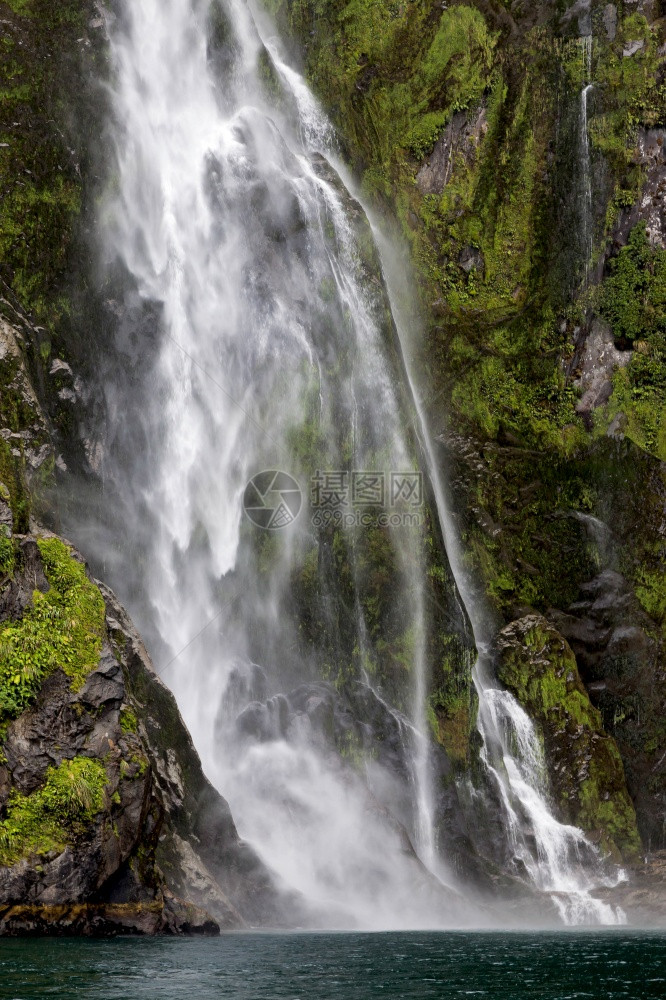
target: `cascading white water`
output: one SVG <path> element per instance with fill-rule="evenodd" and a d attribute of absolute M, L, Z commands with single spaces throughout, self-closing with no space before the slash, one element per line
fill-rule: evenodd
<path fill-rule="evenodd" d="M 109 20 L 117 173 L 102 225 L 108 261 L 128 275 L 138 318 L 126 337 L 126 357 L 138 356 L 148 371 L 106 391 L 111 424 L 104 475 L 110 491 L 125 503 L 127 543 L 114 566 L 109 546 L 104 552 L 111 579 L 120 588 L 129 575 L 149 602 L 132 608 L 160 659 L 210 776 L 230 802 L 238 827 L 287 886 L 301 893 L 319 924 L 370 927 L 454 926 L 466 918 L 449 896 L 415 892 L 415 864 L 396 825 L 368 802 L 367 785 L 313 741 L 307 714 L 291 720 L 286 739 L 280 690 L 316 673 L 286 612 L 294 572 L 314 551 L 311 526 L 262 539 L 242 518 L 242 497 L 249 478 L 264 468 L 305 476 L 313 453 L 332 470 L 346 468 L 413 469 L 414 454 L 382 324 L 382 292 L 364 265 L 349 196 L 324 158 L 335 162 L 330 128 L 299 75 L 283 61 L 264 15 L 239 0 L 121 0 Z M 536 886 L 555 895 L 566 921 L 615 919 L 611 911 L 592 901 L 583 867 L 571 864 L 572 853 L 584 840 L 581 832 L 557 823 L 547 805 L 536 732 L 514 699 L 486 677 L 483 654 L 475 670 L 485 762 L 499 793 L 515 850 Z M 404 617 L 410 690 L 400 739 L 411 742 L 410 802 L 400 814 L 423 862 L 446 881 L 451 881 L 437 850 L 426 722 L 428 618 L 424 590 L 426 568 L 420 531 L 402 527 L 390 534 L 395 555 L 396 617 Z M 481 609 L 465 576 L 460 545 L 412 378 L 422 437 L 449 559 L 480 650 L 487 642 Z M 246 666 L 259 654 L 266 671 L 268 700 L 261 716 L 269 737 L 242 742 L 232 732 L 229 686 L 237 675 L 256 699 Z M 372 657 L 366 609 L 356 600 L 353 615 L 359 661 Z M 391 777 L 370 761 L 374 793 L 382 803 L 392 796 Z M 396 318 L 398 281 L 384 252 Z M 528 816 L 536 847 L 530 846 L 524 828 Z M 130 569 L 126 552 L 140 554 Z"/>
<path fill-rule="evenodd" d="M 482 758 L 500 804 L 516 861 L 523 866 L 535 888 L 550 896 L 565 924 L 621 924 L 627 920 L 622 910 L 594 898 L 594 890 L 613 886 L 624 878 L 623 871 L 591 863 L 597 852 L 580 829 L 558 822 L 549 803 L 547 781 L 542 747 L 534 725 L 514 697 L 498 686 L 492 671 L 490 653 L 492 634 L 484 609 L 484 602 L 466 568 L 460 539 L 428 425 L 425 408 L 419 394 L 410 327 L 414 328 L 404 304 L 409 302 L 409 291 L 405 284 L 404 269 L 396 260 L 392 247 L 376 226 L 375 231 L 389 285 L 393 310 L 401 335 L 410 383 L 422 430 L 422 438 L 450 565 L 460 594 L 468 612 L 478 653 L 473 675 L 479 702 L 477 725 L 483 743 Z"/>
<path fill-rule="evenodd" d="M 580 98 L 579 151 L 580 177 L 580 226 L 582 250 L 584 265 L 584 280 L 586 285 L 588 280 L 593 246 L 593 204 L 590 147 L 588 129 L 588 97 L 593 87 L 592 78 L 592 34 L 586 34 L 580 38 L 583 66 L 583 83 Z"/>
<path fill-rule="evenodd" d="M 242 500 L 248 480 L 263 469 L 281 469 L 298 477 L 305 493 L 315 469 L 415 470 L 415 447 L 410 441 L 387 336 L 383 290 L 366 265 L 349 196 L 320 152 L 330 148 L 331 130 L 301 79 L 262 39 L 243 0 L 130 0 L 118 3 L 109 22 L 117 174 L 101 225 L 109 269 L 122 267 L 138 317 L 127 337 L 140 360 L 142 389 L 124 383 L 107 386 L 107 406 L 112 418 L 103 474 L 108 491 L 125 503 L 126 552 L 136 552 L 136 562 L 104 550 L 108 575 L 125 596 L 128 575 L 149 601 L 144 605 L 127 598 L 179 703 L 208 773 L 228 800 L 239 829 L 286 885 L 302 894 L 318 924 L 370 927 L 438 926 L 466 919 L 429 885 L 414 893 L 422 868 L 405 848 L 403 831 L 384 814 L 392 780 L 375 761 L 365 762 L 374 779 L 362 781 L 312 738 L 306 713 L 285 727 L 280 692 L 333 666 L 310 662 L 288 612 L 294 572 L 316 553 L 315 530 L 302 519 L 278 537 L 265 535 L 242 519 Z M 425 716 L 428 623 L 424 590 L 426 575 L 423 528 L 402 525 L 389 532 L 395 564 L 394 618 L 405 625 L 401 637 L 409 691 L 403 700 L 404 738 L 410 742 L 409 799 L 399 816 L 422 862 L 431 865 L 436 850 Z M 266 730 L 259 741 L 239 739 L 229 691 L 238 680 L 255 699 L 248 672 L 255 657 L 265 670 Z M 356 600 L 354 657 L 371 659 L 366 607 Z M 352 573 L 363 574 L 363 538 L 352 530 L 349 545 L 360 549 Z M 141 458 L 127 458 L 139 445 Z"/>

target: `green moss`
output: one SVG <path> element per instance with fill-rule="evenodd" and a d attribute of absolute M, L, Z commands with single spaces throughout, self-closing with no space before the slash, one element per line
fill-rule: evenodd
<path fill-rule="evenodd" d="M 639 222 L 630 232 L 627 243 L 610 262 L 610 274 L 602 286 L 601 310 L 609 321 L 616 339 L 629 341 L 654 338 L 661 343 L 666 332 L 666 250 L 651 245 L 648 239 L 645 222 Z"/>
<path fill-rule="evenodd" d="M 121 728 L 124 732 L 135 733 L 138 731 L 138 721 L 134 712 L 130 708 L 121 710 L 119 719 Z"/>
<path fill-rule="evenodd" d="M 428 708 L 428 718 L 437 740 L 445 749 L 452 763 L 462 766 L 468 765 L 470 758 L 470 740 L 473 727 L 473 721 L 471 709 L 469 691 L 447 699 L 446 704 L 442 704 L 441 694 L 437 693 L 431 696 Z"/>
<path fill-rule="evenodd" d="M 70 678 L 74 691 L 81 687 L 88 673 L 98 665 L 105 625 L 105 605 L 98 588 L 88 580 L 83 566 L 73 558 L 67 546 L 56 537 L 37 541 L 50 589 L 45 595 L 35 590 L 32 605 L 20 620 L 0 626 L 0 690 L 2 694 L 0 713 L 0 721 L 4 722 L 19 715 L 35 697 L 44 679 L 58 667 Z"/>
<path fill-rule="evenodd" d="M 43 787 L 27 796 L 13 791 L 8 805 L 6 818 L 0 822 L 0 865 L 11 865 L 23 858 L 45 855 L 53 851 L 59 853 L 78 836 L 84 834 L 87 826 L 104 807 L 107 778 L 103 764 L 99 761 L 77 756 L 73 761 L 64 761 L 59 767 L 48 769 Z"/>
<path fill-rule="evenodd" d="M 6 527 L 2 526 L 0 529 L 0 577 L 10 576 L 13 572 L 15 561 L 15 555 L 14 544 L 12 540 L 8 535 Z"/>
<path fill-rule="evenodd" d="M 566 643 L 558 637 L 557 633 L 545 624 L 541 626 L 535 623 L 532 628 L 522 634 L 524 648 L 520 655 L 513 655 L 502 660 L 498 676 L 510 688 L 522 705 L 528 707 L 530 714 L 538 719 L 548 717 L 556 729 L 563 731 L 572 719 L 576 725 L 596 730 L 601 728 L 601 715 L 592 705 L 579 677 L 574 655 Z"/>
<path fill-rule="evenodd" d="M 635 591 L 638 599 L 646 612 L 659 624 L 666 627 L 666 575 L 663 571 L 663 567 L 654 569 L 643 564 L 637 568 L 635 575 Z"/>
<path fill-rule="evenodd" d="M 635 811 L 627 790 L 622 760 L 614 741 L 604 732 L 600 713 L 592 705 L 579 675 L 574 655 L 567 643 L 546 620 L 538 616 L 530 616 L 513 623 L 500 633 L 498 676 L 520 702 L 543 733 L 546 759 L 556 798 L 565 819 L 579 826 L 595 838 L 605 853 L 633 860 L 637 858 L 640 847 Z"/>
<path fill-rule="evenodd" d="M 5 3 L 16 13 L 20 15 L 27 16 L 30 14 L 33 4 L 33 0 L 5 0 Z"/>
<path fill-rule="evenodd" d="M 67 263 L 72 245 L 73 226 L 80 210 L 80 168 L 71 154 L 71 137 L 64 138 L 70 119 L 62 104 L 63 83 L 78 58 L 76 40 L 85 30 L 87 8 L 76 0 L 10 0 L 3 23 L 4 46 L 0 50 L 0 71 L 5 85 L 0 90 L 0 274 L 24 309 L 42 323 L 54 327 L 66 316 L 69 306 L 64 292 Z"/>
<path fill-rule="evenodd" d="M 621 765 L 617 750 L 613 746 L 611 759 L 605 760 L 599 759 L 599 755 L 590 762 L 589 772 L 579 786 L 580 808 L 577 815 L 577 821 L 584 830 L 597 835 L 602 850 L 611 854 L 619 850 L 620 857 L 630 860 L 639 860 L 641 853 L 641 841 L 636 825 L 635 809 L 625 788 L 615 788 L 612 795 L 608 792 L 608 774 Z"/>

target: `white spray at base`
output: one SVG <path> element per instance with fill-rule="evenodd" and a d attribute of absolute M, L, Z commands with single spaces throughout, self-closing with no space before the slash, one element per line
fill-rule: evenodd
<path fill-rule="evenodd" d="M 208 774 L 229 801 L 240 832 L 288 887 L 302 894 L 319 926 L 378 928 L 454 926 L 465 918 L 454 897 L 414 891 L 419 870 L 398 829 L 368 799 L 366 784 L 311 741 L 306 718 L 292 724 L 288 740 L 279 725 L 284 704 L 271 690 L 266 711 L 277 724 L 272 738 L 239 745 L 224 732 L 220 710 L 239 659 L 248 662 L 257 635 L 280 662 L 292 645 L 282 614 L 281 595 L 289 589 L 293 552 L 307 539 L 296 533 L 278 554 L 261 551 L 254 568 L 273 558 L 269 582 L 252 577 L 238 556 L 250 546 L 241 519 L 241 496 L 250 477 L 282 460 L 289 435 L 316 407 L 322 427 L 337 423 L 330 388 L 344 388 L 352 452 L 360 464 L 379 454 L 390 468 L 408 468 L 411 456 L 391 366 L 387 362 L 373 289 L 367 289 L 342 194 L 314 155 L 321 151 L 333 162 L 331 130 L 301 78 L 281 58 L 265 18 L 237 0 L 225 6 L 203 0 L 127 0 L 110 24 L 114 109 L 117 121 L 117 195 L 109 201 L 104 229 L 109 260 L 121 261 L 134 283 L 138 304 L 152 308 L 163 331 L 143 399 L 133 403 L 130 384 L 108 388 L 111 428 L 121 435 L 123 421 L 137 423 L 142 450 L 133 470 L 107 458 L 105 476 L 127 500 L 127 537 L 143 554 L 134 570 L 151 606 L 132 609 L 143 631 L 154 639 Z M 475 670 L 484 760 L 504 807 L 508 832 L 534 886 L 552 895 L 566 922 L 614 922 L 616 914 L 592 899 L 583 866 L 572 865 L 572 851 L 586 843 L 580 831 L 558 824 L 547 807 L 536 731 L 513 698 L 484 677 L 482 657 Z M 445 882 L 452 881 L 436 851 L 425 709 L 427 688 L 423 565 L 414 570 L 415 535 L 395 533 L 396 558 L 406 581 L 398 595 L 412 622 L 410 718 L 401 730 L 411 743 L 413 800 L 404 819 L 420 860 Z M 460 547 L 413 376 L 411 387 L 449 559 L 480 650 L 485 641 L 478 603 L 465 577 Z M 321 302 L 336 302 L 351 361 L 333 383 L 327 373 L 340 367 L 340 345 L 323 321 Z M 397 308 L 400 285 L 381 234 L 376 234 L 407 361 L 408 339 Z M 285 103 L 269 102 L 258 69 L 265 48 L 280 82 Z M 391 777 L 366 761 L 372 789 L 391 800 Z M 209 41 L 211 16 L 221 38 L 231 23 L 232 33 L 211 56 Z M 210 63 L 226 59 L 223 88 L 215 82 Z M 113 583 L 130 571 L 122 559 L 109 569 Z M 532 839 L 525 834 L 525 816 L 530 818 Z"/>

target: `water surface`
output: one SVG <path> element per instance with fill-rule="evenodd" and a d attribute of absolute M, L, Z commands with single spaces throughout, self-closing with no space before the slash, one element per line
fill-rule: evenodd
<path fill-rule="evenodd" d="M 241 934 L 212 939 L 0 940 L 0 997 L 5 1000 L 28 1000 L 49 998 L 123 1000 L 207 1000 L 229 998 L 236 1000 L 369 1000 L 373 998 L 437 998 L 443 1000 L 468 997 L 510 1000 L 567 1000 L 577 998 L 649 1000 L 666 996 L 666 935 L 616 931 L 538 933 Z"/>

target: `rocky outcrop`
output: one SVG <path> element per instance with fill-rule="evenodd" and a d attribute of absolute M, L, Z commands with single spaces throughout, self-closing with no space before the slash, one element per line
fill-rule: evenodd
<path fill-rule="evenodd" d="M 590 329 L 579 352 L 573 367 L 577 367 L 578 377 L 574 384 L 581 394 L 576 406 L 576 411 L 588 420 L 591 427 L 590 415 L 595 409 L 607 403 L 613 391 L 612 380 L 613 373 L 617 368 L 626 366 L 632 359 L 631 352 L 618 350 L 609 326 L 598 318 L 593 318 Z"/>
<path fill-rule="evenodd" d="M 270 876 L 251 849 L 239 839 L 227 804 L 204 777 L 198 757 L 171 695 L 156 675 L 131 623 L 109 590 L 104 590 L 98 661 L 86 675 L 73 681 L 56 659 L 43 666 L 44 677 L 36 693 L 16 719 L 6 699 L 1 712 L 4 731 L 0 777 L 0 931 L 10 933 L 190 932 L 275 923 L 285 909 Z M 30 536 L 15 538 L 19 554 L 11 588 L 23 595 L 36 578 L 56 608 L 66 597 L 60 578 L 44 562 L 45 541 L 58 549 L 62 559 L 82 569 L 79 556 L 58 539 Z M 2 640 L 35 613 L 28 603 L 19 619 L 6 619 L 0 629 Z M 16 660 L 11 666 L 22 686 L 24 669 Z M 7 684 L 7 661 L 0 655 L 0 677 Z M 10 609 L 21 610 L 15 600 Z"/>
<path fill-rule="evenodd" d="M 593 707 L 579 675 L 574 655 L 564 638 L 541 616 L 533 614 L 513 622 L 502 630 L 497 638 L 498 676 L 515 696 L 539 726 L 543 735 L 545 756 L 551 787 L 557 808 L 566 821 L 585 830 L 603 849 L 616 857 L 637 858 L 641 847 L 634 808 L 627 790 L 622 760 L 613 739 L 604 731 L 599 711 Z"/>
<path fill-rule="evenodd" d="M 441 194 L 461 162 L 468 165 L 473 164 L 478 147 L 488 128 L 486 109 L 482 106 L 473 116 L 463 111 L 454 114 L 435 145 L 433 150 L 420 168 L 416 177 L 416 182 L 422 194 Z"/>
<path fill-rule="evenodd" d="M 279 895 L 269 872 L 237 834 L 227 803 L 208 782 L 172 695 L 160 681 L 128 616 L 108 589 L 90 579 L 81 555 L 58 536 L 36 524 L 29 512 L 48 483 L 55 453 L 49 428 L 23 361 L 25 346 L 20 332 L 0 320 L 0 465 L 0 934 L 207 933 L 234 928 L 288 922 L 296 913 L 295 902 Z M 61 392 L 76 393 L 77 381 L 67 364 L 54 360 L 50 371 Z"/>
<path fill-rule="evenodd" d="M 582 586 L 578 597 L 564 613 L 550 609 L 547 616 L 573 649 L 580 673 L 594 706 L 599 709 L 605 730 L 613 735 L 622 754 L 629 790 L 636 807 L 642 838 L 647 850 L 661 845 L 666 807 L 663 786 L 666 775 L 666 763 L 661 736 L 663 714 L 666 703 L 666 685 L 660 644 L 649 617 L 641 607 L 628 580 L 616 570 L 606 569 Z M 604 525 L 594 525 L 595 529 L 606 532 L 602 544 L 613 546 L 613 535 Z"/>

